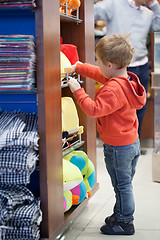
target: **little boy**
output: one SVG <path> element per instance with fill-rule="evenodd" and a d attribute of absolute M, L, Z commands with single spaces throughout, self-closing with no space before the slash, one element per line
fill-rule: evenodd
<path fill-rule="evenodd" d="M 69 86 L 82 110 L 89 116 L 97 119 L 97 129 L 101 139 L 104 143 L 104 155 L 106 167 L 111 179 L 112 184 L 115 192 L 116 200 L 113 211 L 113 214 L 105 219 L 105 224 L 100 229 L 102 233 L 110 235 L 133 235 L 135 231 L 133 223 L 133 216 L 135 208 L 132 186 L 132 182 L 138 158 L 140 154 L 140 146 L 138 134 L 138 120 L 136 114 L 136 110 L 142 108 L 146 101 L 146 93 L 137 76 L 131 72 L 127 72 L 127 67 L 133 58 L 134 50 L 127 38 L 117 34 L 108 35 L 100 39 L 95 48 L 95 53 L 99 66 L 99 67 L 88 64 L 77 63 L 77 64 L 73 66 L 73 71 L 85 77 L 88 77 L 104 85 L 96 92 L 96 95 L 94 101 L 90 98 L 84 90 L 76 80 L 72 78 L 69 81 Z"/>

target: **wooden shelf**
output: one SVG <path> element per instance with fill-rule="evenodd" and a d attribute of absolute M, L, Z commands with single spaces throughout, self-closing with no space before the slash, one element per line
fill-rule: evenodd
<path fill-rule="evenodd" d="M 67 148 L 63 149 L 63 157 L 67 155 L 71 152 L 79 148 L 84 145 L 85 142 L 83 141 L 77 140 L 79 141 L 74 142 L 76 143 L 71 144 L 71 146 Z"/>
<path fill-rule="evenodd" d="M 78 9 L 74 9 L 68 6 L 68 3 L 64 3 L 66 4 L 60 4 L 60 8 L 63 8 L 64 9 L 64 13 L 63 14 L 60 10 L 60 18 L 61 22 L 72 22 L 81 23 L 82 21 L 82 19 L 79 19 L 79 7 Z M 68 10 L 66 9 L 73 10 L 73 12 L 74 13 L 68 14 Z"/>
<path fill-rule="evenodd" d="M 71 16 L 64 14 L 61 13 L 60 16 L 61 21 L 64 22 L 71 22 L 80 23 L 83 21 L 75 16 Z"/>

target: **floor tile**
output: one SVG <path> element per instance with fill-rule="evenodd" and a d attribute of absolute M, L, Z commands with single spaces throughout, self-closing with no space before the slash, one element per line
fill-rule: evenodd
<path fill-rule="evenodd" d="M 107 235 L 101 234 L 98 228 L 92 228 L 88 227 L 88 228 L 83 230 L 81 234 L 74 239 L 79 240 L 102 240 L 104 239 L 113 240 L 111 239 L 116 240 L 124 239 L 127 240 L 159 240 L 160 238 L 160 231 L 146 230 L 148 231 L 141 229 L 143 230 L 137 230 L 137 231 L 134 235 L 130 236 L 123 236 Z"/>

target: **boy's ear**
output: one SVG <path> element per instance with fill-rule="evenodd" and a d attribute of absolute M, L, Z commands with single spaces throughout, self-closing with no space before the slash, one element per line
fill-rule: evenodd
<path fill-rule="evenodd" d="M 108 61 L 107 62 L 107 67 L 111 68 L 112 67 L 112 63 Z"/>

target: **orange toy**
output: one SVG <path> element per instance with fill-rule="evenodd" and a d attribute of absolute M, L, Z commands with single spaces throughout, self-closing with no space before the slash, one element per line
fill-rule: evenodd
<path fill-rule="evenodd" d="M 80 0 L 69 0 L 68 5 L 68 6 L 72 8 L 71 11 L 72 12 L 79 8 L 80 6 Z"/>
<path fill-rule="evenodd" d="M 61 5 L 66 5 L 64 4 L 68 3 L 68 0 L 59 0 L 60 6 L 60 12 L 65 13 L 65 7 Z"/>
<path fill-rule="evenodd" d="M 60 4 L 66 4 L 67 2 L 67 7 L 68 5 L 67 10 L 67 14 L 70 15 L 72 15 L 70 14 L 79 8 L 81 3 L 80 4 L 80 0 L 60 0 Z M 65 7 L 63 6 L 61 6 L 60 9 L 61 13 L 66 13 L 65 11 Z"/>
<path fill-rule="evenodd" d="M 68 2 L 68 0 L 59 0 L 60 4 L 64 4 Z"/>

